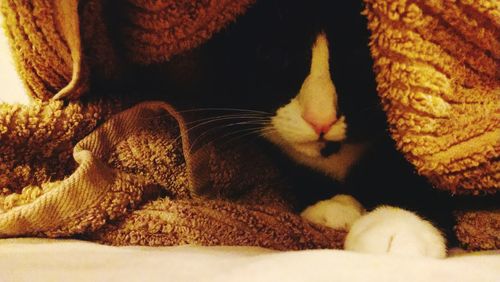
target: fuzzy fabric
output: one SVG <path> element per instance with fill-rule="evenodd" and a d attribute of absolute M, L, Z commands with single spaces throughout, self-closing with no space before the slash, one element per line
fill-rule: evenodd
<path fill-rule="evenodd" d="M 378 92 L 387 113 L 392 135 L 396 141 L 399 149 L 416 168 L 440 189 L 447 189 L 455 193 L 472 193 L 480 191 L 490 191 L 494 194 L 500 187 L 500 126 L 500 7 L 498 1 L 408 1 L 404 0 L 376 1 L 367 1 L 367 15 L 371 32 L 371 50 L 375 63 Z"/>
<path fill-rule="evenodd" d="M 457 212 L 458 223 L 455 228 L 457 236 L 460 242 L 469 249 L 476 250 L 496 250 L 500 249 L 500 209 L 490 211 L 486 210 L 479 210 L 463 211 Z"/>
<path fill-rule="evenodd" d="M 69 175 L 62 180 L 51 182 L 42 177 L 45 182 L 40 185 L 30 185 L 15 193 L 8 191 L 0 199 L 0 237 L 33 236 L 66 237 L 79 234 L 80 238 L 115 245 L 148 245 L 153 246 L 186 244 L 209 245 L 250 245 L 282 250 L 320 248 L 341 248 L 345 232 L 309 224 L 296 214 L 292 213 L 285 195 L 286 183 L 262 154 L 248 147 L 244 149 L 208 146 L 192 155 L 188 152 L 190 147 L 183 120 L 169 105 L 159 102 L 147 102 L 115 115 L 75 145 L 73 153 L 77 166 L 54 164 L 53 168 L 59 168 L 50 175 Z M 29 108 L 21 108 L 11 119 L 19 125 Z M 34 170 L 33 175 L 47 173 L 47 167 L 41 162 L 31 162 L 41 169 L 46 168 L 42 173 Z M 39 126 L 43 124 L 43 111 L 38 119 L 33 118 Z M 60 164 L 70 161 L 68 156 L 61 155 Z M 46 123 L 53 121 L 52 115 L 47 115 Z M 14 148 L 3 144 L 2 150 Z M 51 135 L 39 134 L 43 138 Z"/>
<path fill-rule="evenodd" d="M 500 2 L 493 0 L 466 1 L 424 0 L 409 1 L 405 0 L 365 0 L 368 26 L 372 33 L 370 43 L 377 83 L 377 90 L 387 115 L 391 133 L 399 149 L 421 174 L 427 177 L 437 188 L 449 190 L 452 194 L 496 194 L 500 187 Z M 457 236 L 462 243 L 472 249 L 496 249 L 500 247 L 500 212 L 497 201 L 496 206 L 483 211 L 477 210 L 457 213 Z"/>
<path fill-rule="evenodd" d="M 253 245 L 278 249 L 331 248 L 341 247 L 345 232 L 311 225 L 290 212 L 285 194 L 286 180 L 263 159 L 243 165 L 242 158 L 254 159 L 258 155 L 247 149 L 231 153 L 214 145 L 192 156 L 187 148 L 190 140 L 183 128 L 184 120 L 170 106 L 160 103 L 144 103 L 123 112 L 123 101 L 112 101 L 95 92 L 92 83 L 114 81 L 129 64 L 160 63 L 205 41 L 244 11 L 252 0 L 143 1 L 129 0 L 119 7 L 106 0 L 42 0 L 26 1 L 0 0 L 1 9 L 17 66 L 30 95 L 39 99 L 29 106 L 0 105 L 0 236 L 77 236 L 110 244 L 174 245 L 188 243 L 211 245 Z M 466 1 L 444 1 L 366 0 L 366 13 L 372 34 L 371 42 L 379 93 L 388 116 L 391 132 L 400 150 L 416 168 L 439 188 L 458 193 L 498 192 L 499 187 L 499 66 L 500 10 L 496 0 Z M 498 209 L 458 212 L 457 235 L 465 246 L 475 249 L 499 248 Z M 153 116 L 161 125 L 149 122 Z"/>

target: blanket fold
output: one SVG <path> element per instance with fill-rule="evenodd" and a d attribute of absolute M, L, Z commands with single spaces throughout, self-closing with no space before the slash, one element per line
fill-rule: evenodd
<path fill-rule="evenodd" d="M 12 42 L 15 59 L 20 73 L 24 79 L 27 90 L 34 97 L 45 100 L 54 96 L 58 98 L 70 97 L 75 98 L 81 95 L 88 90 L 88 74 L 82 56 L 77 1 L 2 1 L 0 8 L 5 18 L 5 26 Z"/>
<path fill-rule="evenodd" d="M 77 164 L 75 171 L 68 177 L 53 183 L 47 183 L 31 201 L 8 206 L 15 198 L 24 198 L 34 190 L 25 188 L 21 193 L 0 198 L 1 207 L 0 222 L 0 236 L 5 237 L 33 235 L 55 237 L 66 237 L 78 234 L 84 238 L 115 245 L 139 244 L 144 245 L 175 245 L 187 243 L 209 245 L 251 245 L 278 249 L 341 248 L 345 233 L 341 230 L 332 230 L 307 223 L 297 215 L 292 213 L 280 193 L 275 192 L 280 181 L 273 179 L 278 176 L 262 158 L 243 157 L 234 157 L 238 150 L 229 153 L 211 154 L 206 151 L 192 155 L 185 149 L 190 147 L 183 120 L 169 105 L 161 102 L 146 102 L 115 115 L 74 146 L 73 157 Z M 199 162 L 204 163 L 205 170 L 216 172 L 221 171 L 210 167 L 225 162 L 229 163 L 224 173 L 205 173 L 198 175 L 190 168 Z M 257 176 L 241 173 L 248 166 L 237 163 L 244 158 L 254 165 L 265 168 L 265 172 Z M 201 183 L 209 183 L 214 191 L 221 191 L 211 199 L 200 198 L 197 186 Z M 227 201 L 228 182 L 232 191 L 239 191 L 240 197 L 234 201 Z M 262 186 L 262 183 L 274 183 L 274 187 Z"/>

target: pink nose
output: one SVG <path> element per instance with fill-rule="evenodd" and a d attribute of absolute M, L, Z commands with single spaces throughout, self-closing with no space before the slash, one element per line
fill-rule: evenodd
<path fill-rule="evenodd" d="M 334 114 L 325 115 L 311 114 L 311 112 L 310 111 L 306 111 L 303 115 L 303 119 L 313 128 L 318 135 L 325 134 L 326 134 L 337 120 Z"/>

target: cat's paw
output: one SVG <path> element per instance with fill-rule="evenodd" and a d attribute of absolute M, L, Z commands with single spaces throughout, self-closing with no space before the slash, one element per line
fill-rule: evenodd
<path fill-rule="evenodd" d="M 355 199 L 348 195 L 339 195 L 327 200 L 321 201 L 305 209 L 301 214 L 302 217 L 311 222 L 333 228 L 349 230 L 354 222 L 360 218 L 364 213 L 365 211 L 361 204 Z"/>
<path fill-rule="evenodd" d="M 347 250 L 370 253 L 385 253 L 406 255 L 413 256 L 425 256 L 437 258 L 444 258 L 446 255 L 446 244 L 443 235 L 432 224 L 413 213 L 399 208 L 384 206 L 376 209 L 360 218 L 352 227 L 346 238 L 344 248 Z"/>

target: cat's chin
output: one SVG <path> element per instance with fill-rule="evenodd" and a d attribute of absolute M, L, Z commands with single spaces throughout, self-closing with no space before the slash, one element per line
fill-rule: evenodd
<path fill-rule="evenodd" d="M 291 142 L 287 141 L 282 138 L 276 143 L 276 138 L 272 141 L 276 144 L 280 146 L 286 153 L 294 158 L 294 159 L 299 160 L 305 159 L 316 160 L 322 159 L 321 150 L 324 146 L 323 142 L 314 141 L 306 142 Z"/>
<path fill-rule="evenodd" d="M 326 142 L 314 140 L 313 141 L 297 142 L 290 141 L 285 139 L 278 134 L 274 133 L 269 134 L 264 134 L 263 136 L 273 143 L 277 145 L 281 148 L 288 154 L 297 159 L 307 158 L 310 159 L 322 159 L 326 158 L 320 153 L 325 146 Z"/>
<path fill-rule="evenodd" d="M 319 142 L 315 142 L 299 143 L 293 143 L 289 145 L 289 147 L 293 148 L 291 149 L 296 151 L 296 153 L 304 155 L 305 157 L 314 158 L 322 158 L 321 154 L 321 150 L 324 146 L 324 144 Z"/>
<path fill-rule="evenodd" d="M 270 141 L 281 148 L 286 154 L 297 162 L 324 173 L 329 176 L 339 181 L 343 181 L 344 180 L 353 164 L 357 162 L 369 145 L 365 143 L 342 143 L 338 151 L 325 157 L 321 154 L 321 150 L 325 147 L 325 143 L 316 141 L 304 142 L 301 143 L 288 141 L 275 132 L 263 133 L 263 136 Z"/>

